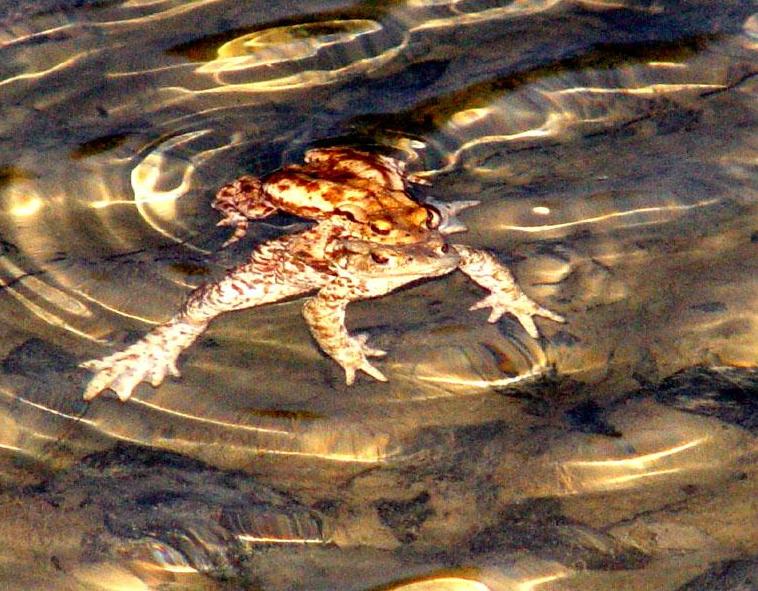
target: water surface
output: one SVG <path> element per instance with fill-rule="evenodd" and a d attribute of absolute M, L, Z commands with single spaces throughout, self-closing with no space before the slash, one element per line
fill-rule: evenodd
<path fill-rule="evenodd" d="M 49 0 L 0 9 L 0 358 L 1 587 L 9 589 L 383 589 L 467 591 L 600 589 L 733 589 L 757 579 L 755 367 L 758 357 L 758 208 L 756 204 L 756 60 L 758 17 L 748 2 L 542 1 L 253 2 L 148 0 L 66 2 Z M 543 337 L 535 342 L 511 317 L 489 326 L 485 313 L 466 310 L 484 294 L 460 273 L 425 282 L 371 302 L 350 305 L 347 325 L 391 353 L 379 364 L 391 381 L 384 385 L 363 377 L 347 388 L 340 369 L 317 350 L 301 317 L 302 299 L 223 316 L 180 360 L 183 376 L 154 389 L 144 383 L 126 405 L 104 396 L 87 406 L 80 397 L 89 374 L 77 363 L 122 347 L 174 313 L 190 290 L 240 263 L 259 242 L 303 228 L 299 219 L 281 216 L 252 224 L 248 237 L 229 249 L 210 202 L 217 188 L 243 173 L 262 174 L 301 160 L 307 148 L 348 144 L 393 151 L 432 184 L 418 189 L 418 198 L 482 200 L 463 216 L 470 230 L 455 240 L 493 253 L 511 268 L 529 296 L 568 318 L 565 325 L 537 319 Z"/>

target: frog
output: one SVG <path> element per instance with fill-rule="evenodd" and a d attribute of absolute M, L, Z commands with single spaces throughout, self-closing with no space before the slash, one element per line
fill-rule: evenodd
<path fill-rule="evenodd" d="M 286 167 L 290 179 L 306 174 L 317 185 L 301 185 L 297 180 L 290 189 L 270 188 L 284 177 L 276 173 L 255 181 L 253 189 L 236 179 L 236 196 L 230 199 L 230 184 L 220 189 L 213 204 L 233 228 L 232 241 L 243 237 L 249 220 L 269 216 L 277 209 L 316 221 L 315 225 L 303 231 L 268 240 L 254 248 L 247 261 L 227 271 L 220 280 L 204 284 L 192 291 L 178 313 L 121 351 L 80 364 L 95 373 L 85 388 L 84 399 L 88 401 L 111 389 L 122 402 L 128 400 L 139 383 L 145 381 L 158 388 L 168 375 L 179 379 L 178 355 L 192 345 L 218 315 L 316 293 L 305 301 L 302 314 L 317 345 L 344 370 L 346 385 L 354 385 L 358 371 L 382 383 L 388 379 L 369 359 L 386 355 L 386 351 L 370 346 L 367 333 L 349 334 L 344 322 L 348 303 L 380 297 L 416 281 L 436 278 L 459 270 L 490 293 L 469 309 L 491 308 L 488 321 L 495 324 L 506 312 L 515 317 L 532 338 L 540 338 L 534 316 L 565 323 L 564 317 L 532 301 L 520 288 L 510 270 L 491 253 L 461 244 L 452 244 L 447 236 L 467 230 L 457 215 L 480 202 L 476 201 L 441 202 L 429 199 L 424 203 L 413 201 L 407 191 L 408 178 L 401 163 L 385 155 L 372 159 L 369 154 L 352 149 L 338 148 L 307 153 L 305 167 Z M 336 184 L 346 190 L 339 194 L 329 192 Z M 390 224 L 375 229 L 377 219 Z M 309 190 L 317 191 L 313 201 L 308 201 Z M 381 209 L 384 198 L 389 204 L 389 210 Z"/>
<path fill-rule="evenodd" d="M 264 219 L 278 212 L 293 214 L 314 221 L 340 217 L 356 223 L 354 228 L 364 239 L 389 244 L 408 244 L 423 241 L 430 230 L 436 229 L 443 220 L 437 209 L 418 202 L 410 197 L 408 189 L 411 184 L 429 184 L 426 180 L 406 172 L 404 161 L 386 155 L 367 152 L 351 147 L 313 148 L 304 153 L 304 164 L 291 164 L 261 178 L 245 175 L 222 187 L 216 194 L 211 206 L 223 215 L 217 225 L 233 227 L 233 235 L 221 246 L 227 246 L 245 237 L 250 220 Z"/>

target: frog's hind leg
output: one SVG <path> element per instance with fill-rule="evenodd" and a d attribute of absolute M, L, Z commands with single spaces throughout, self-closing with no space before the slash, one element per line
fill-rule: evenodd
<path fill-rule="evenodd" d="M 385 351 L 370 347 L 367 343 L 368 335 L 362 333 L 354 336 L 350 336 L 345 326 L 345 309 L 348 302 L 344 300 L 329 300 L 322 297 L 315 297 L 306 302 L 303 313 L 312 335 L 324 352 L 340 365 L 344 369 L 347 386 L 354 383 L 357 371 L 362 371 L 379 381 L 385 382 L 387 379 L 382 372 L 375 367 L 368 361 L 368 357 L 380 357 L 387 355 Z"/>
<path fill-rule="evenodd" d="M 271 303 L 317 289 L 327 281 L 323 274 L 310 268 L 288 252 L 286 242 L 263 245 L 250 261 L 231 270 L 219 281 L 203 285 L 193 291 L 179 313 L 166 322 L 153 328 L 146 336 L 124 349 L 102 358 L 84 362 L 81 366 L 94 371 L 95 375 L 86 386 L 84 400 L 91 400 L 107 389 L 113 390 L 123 402 L 127 400 L 140 382 L 147 381 L 157 388 L 168 374 L 178 378 L 177 359 L 204 331 L 214 318 L 225 312 Z"/>
<path fill-rule="evenodd" d="M 276 208 L 268 202 L 261 180 L 255 177 L 247 175 L 241 177 L 219 189 L 212 203 L 212 207 L 220 212 L 223 216 L 217 226 L 232 226 L 234 231 L 231 237 L 222 244 L 223 248 L 241 239 L 246 233 L 250 219 L 261 219 L 269 216 L 276 212 Z"/>
<path fill-rule="evenodd" d="M 357 371 L 362 371 L 379 381 L 385 382 L 388 378 L 368 361 L 368 357 L 383 357 L 387 352 L 372 347 L 367 344 L 368 335 L 362 333 L 351 337 L 345 326 L 345 313 L 348 302 L 382 295 L 390 290 L 383 286 L 376 291 L 344 277 L 338 277 L 329 282 L 316 296 L 308 300 L 303 309 L 304 316 L 312 335 L 323 351 L 344 369 L 347 386 L 354 383 Z"/>

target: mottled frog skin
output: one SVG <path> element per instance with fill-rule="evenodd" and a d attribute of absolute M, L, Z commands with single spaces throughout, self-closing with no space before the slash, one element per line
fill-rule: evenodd
<path fill-rule="evenodd" d="M 224 215 L 218 225 L 234 227 L 234 233 L 224 246 L 237 241 L 245 235 L 250 219 L 261 219 L 280 211 L 317 221 L 339 218 L 354 222 L 355 238 L 388 244 L 408 244 L 423 241 L 431 230 L 436 229 L 442 220 L 435 209 L 418 203 L 410 198 L 406 190 L 409 182 L 424 182 L 406 174 L 403 162 L 382 155 L 372 154 L 349 148 L 311 149 L 305 155 L 305 165 L 290 165 L 261 179 L 250 176 L 241 177 L 218 192 L 212 206 Z"/>
<path fill-rule="evenodd" d="M 406 184 L 410 181 L 401 161 L 348 148 L 309 150 L 303 166 L 290 166 L 261 179 L 242 177 L 219 191 L 213 204 L 224 216 L 221 224 L 235 227 L 230 243 L 245 235 L 249 219 L 259 219 L 280 210 L 317 221 L 315 226 L 300 233 L 271 240 L 258 246 L 247 262 L 228 271 L 222 279 L 195 289 L 176 316 L 151 330 L 145 337 L 121 351 L 81 364 L 95 372 L 83 395 L 87 401 L 111 388 L 125 402 L 139 383 L 145 380 L 157 388 L 168 374 L 178 378 L 177 357 L 197 339 L 217 315 L 316 292 L 305 304 L 302 313 L 319 347 L 343 368 L 348 386 L 354 383 L 358 370 L 382 382 L 388 378 L 368 360 L 386 353 L 367 344 L 367 334 L 350 335 L 345 328 L 345 311 L 349 302 L 381 296 L 416 280 L 440 276 L 458 269 L 491 293 L 469 309 L 492 308 L 488 322 L 496 322 L 506 311 L 516 317 L 531 337 L 539 337 L 533 316 L 539 315 L 562 323 L 564 318 L 536 304 L 521 291 L 509 270 L 489 253 L 458 244 L 447 244 L 446 235 L 465 230 L 455 215 L 478 202 L 418 204 L 409 197 Z"/>

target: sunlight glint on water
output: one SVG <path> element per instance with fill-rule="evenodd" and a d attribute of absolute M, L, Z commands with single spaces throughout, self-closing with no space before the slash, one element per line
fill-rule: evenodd
<path fill-rule="evenodd" d="M 270 3 L 217 0 L 27 0 L 0 10 L 0 360 L 0 586 L 4 589 L 287 589 L 501 591 L 652 589 L 688 591 L 745 588 L 758 567 L 754 511 L 758 333 L 758 219 L 756 177 L 756 15 L 747 2 L 708 2 L 429 0 L 381 3 L 334 0 Z M 306 149 L 342 145 L 390 153 L 408 162 L 417 199 L 481 201 L 460 215 L 468 230 L 451 241 L 488 251 L 509 267 L 527 296 L 568 319 L 565 325 L 538 317 L 538 341 L 509 315 L 490 325 L 484 312 L 468 310 L 483 294 L 460 273 L 422 282 L 375 300 L 349 304 L 347 329 L 370 334 L 372 345 L 390 352 L 376 364 L 389 379 L 386 385 L 361 376 L 353 387 L 310 338 L 298 299 L 224 315 L 178 360 L 182 376 L 154 388 L 142 383 L 127 404 L 104 396 L 87 405 L 80 399 L 90 374 L 77 363 L 121 349 L 173 315 L 191 291 L 244 261 L 257 244 L 308 227 L 299 217 L 279 215 L 251 223 L 247 238 L 228 248 L 211 201 L 218 188 L 243 174 L 262 175 L 302 161 Z"/>

